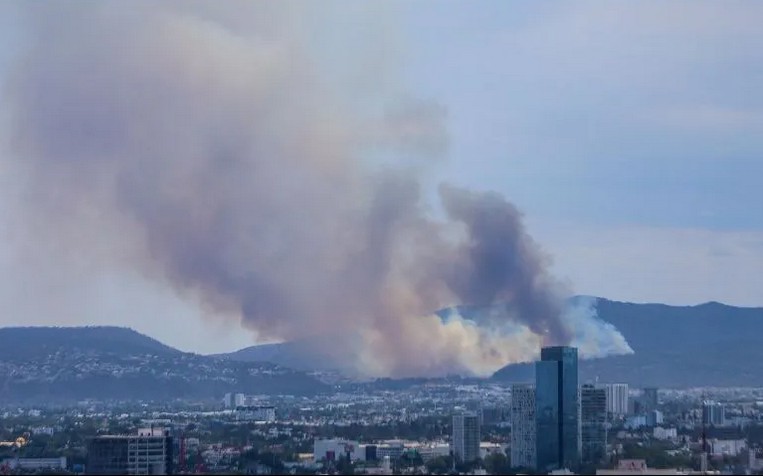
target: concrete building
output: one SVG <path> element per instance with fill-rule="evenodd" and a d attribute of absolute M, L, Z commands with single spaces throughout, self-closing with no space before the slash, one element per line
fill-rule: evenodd
<path fill-rule="evenodd" d="M 708 440 L 709 447 L 711 456 L 715 457 L 730 456 L 735 457 L 739 455 L 748 448 L 747 441 L 743 439 L 724 440 L 712 438 Z"/>
<path fill-rule="evenodd" d="M 654 427 L 663 424 L 663 413 L 658 410 L 650 410 L 646 415 L 646 426 L 650 427 Z"/>
<path fill-rule="evenodd" d="M 606 403 L 608 413 L 613 416 L 620 416 L 628 414 L 628 407 L 629 389 L 628 384 L 620 383 L 601 384 L 601 387 L 605 389 L 607 402 Z"/>
<path fill-rule="evenodd" d="M 571 469 L 579 466 L 581 452 L 580 395 L 578 384 L 578 364 L 577 347 L 546 347 L 541 350 L 541 361 L 536 363 L 536 469 L 540 471 L 549 471 L 565 468 Z"/>
<path fill-rule="evenodd" d="M 241 393 L 236 393 L 234 396 L 234 407 L 238 408 L 239 407 L 243 407 L 247 405 L 247 399 L 245 394 Z"/>
<path fill-rule="evenodd" d="M 342 456 L 349 456 L 352 461 L 361 459 L 365 459 L 365 448 L 361 449 L 357 441 L 353 441 L 341 439 L 315 439 L 314 444 L 313 459 L 314 463 L 318 463 L 322 461 L 336 461 Z"/>
<path fill-rule="evenodd" d="M 275 407 L 271 406 L 238 406 L 235 411 L 236 420 L 243 421 L 272 422 L 276 421 Z"/>
<path fill-rule="evenodd" d="M 664 428 L 658 426 L 653 429 L 653 436 L 655 439 L 662 440 L 677 439 L 678 435 L 677 434 L 677 428 Z"/>
<path fill-rule="evenodd" d="M 173 440 L 168 431 L 155 429 L 142 430 L 136 435 L 121 436 L 106 435 L 93 438 L 88 445 L 88 450 L 86 470 L 88 474 L 124 474 L 133 475 L 164 474 L 173 474 Z"/>
<path fill-rule="evenodd" d="M 604 459 L 606 451 L 606 438 L 607 406 L 606 389 L 602 388 L 597 388 L 592 385 L 583 385 L 581 388 L 581 416 L 582 462 L 585 464 L 594 464 L 599 463 Z"/>
<path fill-rule="evenodd" d="M 415 448 L 415 449 L 421 457 L 424 462 L 429 461 L 437 457 L 445 457 L 449 456 L 450 452 L 450 445 L 447 443 L 431 443 L 429 444 L 421 445 Z"/>
<path fill-rule="evenodd" d="M 392 461 L 399 460 L 397 459 L 401 458 L 406 449 L 405 444 L 401 441 L 387 441 L 377 445 L 376 453 L 378 459 L 383 461 L 386 458 Z"/>
<path fill-rule="evenodd" d="M 511 412 L 511 448 L 510 463 L 512 467 L 534 468 L 536 463 L 536 433 L 535 408 L 536 404 L 535 397 L 535 387 L 530 384 L 513 384 L 512 389 Z"/>
<path fill-rule="evenodd" d="M 704 424 L 710 426 L 721 426 L 725 425 L 725 409 L 724 405 L 715 401 L 707 400 L 703 402 L 703 407 L 702 411 Z"/>
<path fill-rule="evenodd" d="M 464 412 L 453 416 L 453 421 L 452 440 L 454 457 L 458 460 L 465 462 L 470 462 L 478 459 L 480 455 L 480 441 L 481 437 L 480 433 L 479 418 L 477 414 L 469 412 Z"/>

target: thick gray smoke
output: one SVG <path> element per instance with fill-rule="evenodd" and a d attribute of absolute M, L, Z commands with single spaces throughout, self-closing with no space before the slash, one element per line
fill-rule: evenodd
<path fill-rule="evenodd" d="M 571 343 L 576 331 L 563 319 L 561 287 L 546 273 L 544 256 L 524 230 L 520 213 L 500 195 L 440 185 L 439 198 L 446 218 L 436 219 L 426 204 L 419 175 L 446 146 L 443 108 L 426 101 L 401 99 L 385 79 L 354 86 L 352 64 L 369 65 L 362 59 L 383 49 L 376 39 L 358 42 L 346 57 L 338 59 L 314 46 L 321 14 L 306 3 L 225 4 L 224 10 L 205 4 L 66 4 L 36 4 L 26 13 L 32 37 L 7 86 L 13 155 L 5 170 L 24 180 L 25 200 L 18 213 L 27 234 L 23 246 L 32 250 L 43 242 L 55 242 L 60 252 L 115 267 L 129 266 L 199 302 L 209 315 L 231 317 L 267 338 L 313 342 L 311 351 L 330 360 L 347 362 L 361 374 L 404 376 L 462 372 L 484 375 L 508 363 L 533 359 L 541 343 Z M 484 305 L 507 302 L 478 325 L 454 315 L 444 321 L 431 313 L 441 308 L 461 303 Z M 603 346 L 617 353 L 629 351 L 620 334 L 589 320 Z M 374 19 L 381 12 L 350 11 L 374 33 L 388 31 Z M 391 165 L 385 155 L 409 157 L 408 165 Z"/>

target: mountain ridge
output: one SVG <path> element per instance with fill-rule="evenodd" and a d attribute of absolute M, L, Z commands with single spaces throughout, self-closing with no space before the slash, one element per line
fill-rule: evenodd
<path fill-rule="evenodd" d="M 580 360 L 581 382 L 592 380 L 621 381 L 635 385 L 654 385 L 666 387 L 677 387 L 715 385 L 748 385 L 758 380 L 763 381 L 763 361 L 763 350 L 758 350 L 756 335 L 763 335 L 763 307 L 742 307 L 711 301 L 685 306 L 660 303 L 633 303 L 583 295 L 572 296 L 568 301 L 572 305 L 583 300 L 594 300 L 599 319 L 611 324 L 621 332 L 634 350 L 634 354 Z M 314 370 L 310 359 L 301 360 L 299 355 L 289 354 L 289 347 L 295 343 L 269 344 L 267 348 L 251 346 L 225 355 L 232 359 L 272 360 L 305 370 Z M 492 380 L 502 382 L 531 380 L 534 376 L 533 363 L 509 364 L 493 374 Z M 457 306 L 465 317 L 480 310 L 475 306 Z M 453 308 L 446 308 L 438 312 L 441 316 Z M 731 359 L 725 354 L 732 351 Z"/>
<path fill-rule="evenodd" d="M 180 351 L 131 329 L 113 326 L 63 327 L 27 327 L 0 327 L 0 402 L 48 403 L 77 401 L 84 399 L 113 400 L 220 399 L 225 392 L 306 395 L 330 391 L 330 386 L 303 372 L 266 362 L 242 362 Z"/>
<path fill-rule="evenodd" d="M 224 354 L 203 355 L 181 351 L 127 327 L 111 326 L 66 327 L 62 326 L 21 326 L 0 328 L 0 401 L 97 398 L 106 399 L 217 398 L 226 392 L 311 394 L 331 391 L 335 376 L 328 378 L 332 370 L 328 365 L 316 366 L 314 362 L 326 360 L 310 358 L 299 342 L 255 345 Z M 569 302 L 594 299 L 599 319 L 614 326 L 625 336 L 635 354 L 580 360 L 580 382 L 595 380 L 667 387 L 712 386 L 748 386 L 763 381 L 763 350 L 760 345 L 763 334 L 763 308 L 733 306 L 712 301 L 689 306 L 681 306 L 658 303 L 633 303 L 575 295 Z M 534 363 L 508 365 L 493 374 L 489 381 L 504 383 L 533 380 Z M 395 388 L 422 380 L 439 380 L 422 377 L 418 379 L 380 379 L 367 385 Z M 477 306 L 463 306 L 464 314 L 481 312 Z"/>

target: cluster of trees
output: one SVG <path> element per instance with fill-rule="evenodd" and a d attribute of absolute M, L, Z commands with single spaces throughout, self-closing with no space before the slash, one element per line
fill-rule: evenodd
<path fill-rule="evenodd" d="M 674 447 L 664 444 L 641 445 L 634 443 L 626 443 L 623 448 L 623 458 L 632 459 L 641 459 L 645 460 L 648 467 L 657 468 L 687 468 L 693 466 L 693 460 L 691 455 L 679 454 L 672 455 L 667 452 Z"/>

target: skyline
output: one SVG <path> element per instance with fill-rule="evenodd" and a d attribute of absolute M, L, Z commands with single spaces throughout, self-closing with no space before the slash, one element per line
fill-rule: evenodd
<path fill-rule="evenodd" d="M 354 8 L 338 1 L 310 20 L 311 8 L 299 10 L 294 21 L 314 34 L 295 35 L 295 42 L 319 39 L 309 48 L 327 79 L 353 84 L 348 103 L 402 96 L 421 98 L 425 115 L 434 114 L 445 125 L 446 142 L 426 143 L 438 157 L 420 162 L 403 154 L 379 160 L 400 160 L 425 170 L 425 191 L 441 180 L 482 191 L 494 190 L 503 194 L 523 212 L 528 232 L 553 259 L 550 272 L 571 286 L 572 292 L 618 300 L 686 305 L 712 301 L 744 306 L 763 306 L 759 270 L 763 268 L 763 214 L 755 204 L 763 202 L 763 190 L 760 186 L 763 118 L 763 95 L 756 86 L 763 77 L 763 38 L 754 19 L 763 6 L 729 2 L 721 6 L 703 3 L 625 5 L 581 2 L 548 10 L 536 5 L 443 3 L 436 11 L 425 4 L 373 4 Z M 38 324 L 122 324 L 183 349 L 222 351 L 253 344 L 254 336 L 221 320 L 203 319 L 197 303 L 136 272 L 122 268 L 91 271 L 85 263 L 77 276 L 40 273 L 48 264 L 44 259 L 21 271 L 8 246 L 0 248 L 0 268 L 6 278 L 0 294 L 1 325 Z M 8 3 L 0 7 L 0 30 L 17 41 L 0 41 L 0 77 L 6 83 L 22 50 L 27 30 L 7 28 L 23 15 Z M 230 11 L 192 4 L 186 12 L 234 35 L 260 22 L 234 17 Z M 4 204 L 24 199 L 15 185 L 22 180 L 0 167 Z M 60 315 L 52 318 L 31 289 L 60 303 Z M 0 206 L 0 219 L 7 226 L 12 205 Z M 4 140 L 3 158 L 10 154 Z"/>

